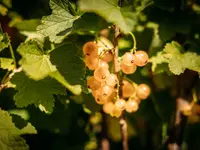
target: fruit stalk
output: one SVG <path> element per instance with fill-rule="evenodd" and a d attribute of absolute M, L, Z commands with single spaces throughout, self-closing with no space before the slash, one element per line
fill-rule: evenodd
<path fill-rule="evenodd" d="M 120 35 L 120 31 L 119 29 L 115 24 L 114 29 L 115 33 L 114 40 L 114 69 L 115 73 L 118 77 L 119 80 L 120 64 L 118 57 L 118 50 L 119 52 L 118 46 L 118 42 Z M 122 114 L 120 117 L 120 129 L 121 133 L 122 141 L 123 150 L 127 150 L 129 149 L 128 146 L 127 128 L 127 123 L 125 119 L 125 115 L 123 111 Z M 118 90 L 119 90 L 118 95 L 119 93 L 119 99 L 121 96 L 121 85 Z M 119 81 L 120 83 L 120 80 Z"/>

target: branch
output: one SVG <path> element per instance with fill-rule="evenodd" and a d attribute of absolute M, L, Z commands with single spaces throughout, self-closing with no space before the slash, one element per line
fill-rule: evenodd
<path fill-rule="evenodd" d="M 120 80 L 119 80 L 121 84 L 121 79 L 122 80 L 119 75 L 120 69 L 120 63 L 118 59 L 118 41 L 120 36 L 120 32 L 118 27 L 116 26 L 114 26 L 115 35 L 114 38 L 114 65 L 115 73 L 118 77 Z M 120 117 L 120 121 L 119 124 L 120 122 L 121 134 L 122 140 L 123 150 L 127 150 L 129 149 L 128 147 L 128 143 L 127 128 L 127 123 L 125 119 L 125 115 L 123 111 L 122 114 Z M 120 88 L 119 90 L 118 88 L 119 92 L 119 97 L 121 97 L 121 90 L 121 86 L 117 87 Z"/>
<path fill-rule="evenodd" d="M 1 85 L 0 83 L 0 92 L 5 88 L 9 87 L 8 86 L 8 83 L 11 79 L 15 73 L 23 71 L 22 70 L 21 66 L 20 68 L 14 69 L 13 70 L 5 79 L 2 83 Z"/>
<path fill-rule="evenodd" d="M 165 144 L 168 145 L 168 149 L 171 150 L 177 150 L 181 149 L 181 145 L 183 141 L 183 136 L 185 128 L 187 121 L 187 116 L 184 115 L 182 110 L 185 103 L 191 102 L 192 100 L 192 90 L 198 80 L 198 75 L 197 73 L 192 71 L 186 70 L 183 74 L 179 76 L 177 86 L 178 84 L 178 96 L 176 100 L 176 112 L 175 116 L 174 125 L 172 129 L 168 139 Z"/>
<path fill-rule="evenodd" d="M 102 137 L 101 142 L 101 149 L 104 150 L 110 150 L 110 145 L 107 135 L 107 124 L 106 115 L 103 111 L 101 112 L 102 116 L 102 121 L 103 119 L 102 124 L 102 131 L 101 132 L 102 136 L 100 137 Z"/>

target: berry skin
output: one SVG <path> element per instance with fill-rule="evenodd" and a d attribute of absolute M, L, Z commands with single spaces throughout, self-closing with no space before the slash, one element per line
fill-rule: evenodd
<path fill-rule="evenodd" d="M 126 106 L 126 101 L 123 99 L 119 99 L 115 102 L 115 106 L 121 110 L 124 110 Z"/>
<path fill-rule="evenodd" d="M 99 90 L 97 91 L 100 93 L 105 97 L 109 97 L 112 93 L 113 92 L 113 88 L 110 86 L 106 84 L 103 84 Z"/>
<path fill-rule="evenodd" d="M 97 80 L 101 82 L 104 82 L 109 75 L 110 73 L 108 69 L 109 68 L 103 67 L 98 67 L 94 72 L 94 76 L 96 79 Z"/>
<path fill-rule="evenodd" d="M 85 63 L 89 70 L 94 70 L 98 67 L 98 63 L 99 61 L 97 57 L 88 56 L 86 55 L 85 59 Z"/>
<path fill-rule="evenodd" d="M 123 73 L 127 74 L 131 74 L 135 72 L 137 68 L 138 67 L 134 64 L 131 65 L 127 65 L 123 63 L 121 65 L 121 69 Z"/>
<path fill-rule="evenodd" d="M 115 74 L 111 74 L 106 78 L 105 82 L 106 80 L 106 84 L 112 87 L 113 87 L 118 83 L 118 79 L 116 75 Z"/>
<path fill-rule="evenodd" d="M 129 52 L 126 52 L 122 57 L 122 63 L 126 65 L 131 66 L 134 64 L 135 59 L 133 54 Z"/>
<path fill-rule="evenodd" d="M 136 51 L 134 55 L 135 56 L 135 60 L 134 63 L 138 66 L 145 66 L 148 62 L 148 54 L 144 51 L 138 50 L 140 51 Z"/>
<path fill-rule="evenodd" d="M 122 97 L 127 98 L 131 96 L 135 93 L 135 89 L 133 85 L 129 82 L 125 80 L 123 80 L 122 83 Z"/>
<path fill-rule="evenodd" d="M 132 112 L 136 112 L 138 109 L 138 103 L 136 101 L 132 100 L 128 100 L 126 103 L 126 107 L 125 110 L 130 113 Z"/>
<path fill-rule="evenodd" d="M 107 102 L 109 103 L 105 103 L 103 106 L 103 110 L 106 114 L 110 114 L 112 112 L 114 105 L 112 102 Z"/>
<path fill-rule="evenodd" d="M 105 53 L 101 59 L 106 62 L 111 62 L 113 59 L 113 55 L 111 51 L 109 51 Z"/>
<path fill-rule="evenodd" d="M 93 91 L 98 90 L 101 86 L 101 82 L 98 81 L 98 79 L 97 81 L 93 75 L 92 77 L 91 77 L 87 80 L 87 84 L 88 88 L 89 88 Z"/>
<path fill-rule="evenodd" d="M 91 41 L 92 42 L 88 42 L 83 45 L 83 51 L 85 55 L 90 56 L 98 56 L 98 49 L 97 44 Z"/>
<path fill-rule="evenodd" d="M 100 60 L 98 66 L 98 67 L 102 67 L 109 68 L 109 67 L 108 63 L 102 60 Z"/>
<path fill-rule="evenodd" d="M 98 91 L 96 91 L 95 93 L 94 91 L 95 99 L 96 103 L 102 105 L 108 102 L 108 98 L 110 98 L 108 96 L 104 96 L 103 94 Z"/>
<path fill-rule="evenodd" d="M 151 91 L 149 86 L 145 84 L 141 84 L 137 86 L 136 94 L 139 99 L 144 100 L 145 99 L 150 95 Z"/>
<path fill-rule="evenodd" d="M 130 97 L 129 100 L 134 101 L 136 101 L 139 105 L 141 101 L 138 97 L 134 96 L 135 97 Z"/>
<path fill-rule="evenodd" d="M 117 118 L 121 116 L 122 112 L 122 110 L 116 107 L 116 106 L 115 104 L 110 114 L 112 116 L 118 117 Z"/>

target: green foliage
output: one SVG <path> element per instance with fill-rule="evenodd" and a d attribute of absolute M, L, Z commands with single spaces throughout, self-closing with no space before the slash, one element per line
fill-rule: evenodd
<path fill-rule="evenodd" d="M 0 149 L 5 150 L 27 150 L 29 149 L 28 146 L 23 138 L 20 137 L 20 135 L 27 134 L 36 134 L 37 132 L 33 126 L 29 123 L 28 123 L 26 127 L 22 128 L 21 130 L 17 128 L 13 122 L 12 123 L 12 118 L 7 111 L 0 110 L 0 127 L 1 131 L 0 142 Z"/>
<path fill-rule="evenodd" d="M 38 33 L 40 33 L 46 37 L 47 36 L 49 36 L 51 42 L 60 43 L 66 36 L 68 32 L 69 34 L 70 29 L 73 25 L 73 22 L 79 18 L 80 16 L 72 14 L 70 14 L 70 8 L 71 5 L 68 0 L 50 0 L 50 6 L 52 10 L 52 14 L 50 16 L 46 16 L 42 18 L 41 23 L 37 28 Z M 63 34 L 60 33 L 63 32 L 67 32 Z"/>
<path fill-rule="evenodd" d="M 0 52 L 4 49 L 8 47 L 10 43 L 10 41 L 9 37 L 7 33 L 3 33 L 1 30 L 1 27 L 0 30 Z"/>
<path fill-rule="evenodd" d="M 48 76 L 51 72 L 56 71 L 56 67 L 52 65 L 49 59 L 49 56 L 44 53 L 44 51 L 37 42 L 33 41 L 28 41 L 30 42 L 23 43 L 19 46 L 17 50 L 20 54 L 22 57 L 22 58 L 19 63 L 28 76 L 33 79 L 38 80 L 42 79 Z"/>
<path fill-rule="evenodd" d="M 38 81 L 33 80 L 29 78 L 22 72 L 15 74 L 11 81 L 12 83 L 16 85 L 16 89 L 17 91 L 15 95 L 14 96 L 15 103 L 19 108 L 25 107 L 31 104 L 33 104 L 37 107 L 44 107 L 44 111 L 48 113 L 50 113 L 53 111 L 54 103 L 54 94 L 59 94 L 64 95 L 65 93 L 65 88 L 63 87 L 54 80 L 55 79 L 48 78 Z"/>
<path fill-rule="evenodd" d="M 50 59 L 52 63 L 52 64 L 56 66 L 58 70 L 70 84 L 80 84 L 82 83 L 81 79 L 85 74 L 85 64 L 81 58 L 82 56 L 82 51 L 73 43 L 68 43 L 54 49 L 50 54 Z"/>
<path fill-rule="evenodd" d="M 14 67 L 13 60 L 10 58 L 6 58 L 0 57 L 0 68 L 9 70 L 9 71 L 13 69 L 14 69 Z"/>
<path fill-rule="evenodd" d="M 189 52 L 181 53 L 183 50 L 183 48 L 176 42 L 172 41 L 171 43 L 167 43 L 163 51 L 157 53 L 157 55 L 152 57 L 152 58 L 148 61 L 152 63 L 152 71 L 155 72 L 157 65 L 165 63 L 168 63 L 169 70 L 174 74 L 177 75 L 179 75 L 184 72 L 186 68 L 197 72 L 200 72 L 200 56 L 193 52 Z"/>
<path fill-rule="evenodd" d="M 31 19 L 29 20 L 24 20 L 14 25 L 14 27 L 15 27 L 20 31 L 36 31 L 37 26 L 40 24 L 40 20 L 38 19 Z"/>
<path fill-rule="evenodd" d="M 84 11 L 90 12 L 94 12 L 106 19 L 109 22 L 116 24 L 122 31 L 122 32 L 127 33 L 133 30 L 134 26 L 136 23 L 136 16 L 131 9 L 132 8 L 127 8 L 119 7 L 118 4 L 118 0 L 109 0 L 111 1 L 103 0 L 80 0 L 80 9 Z"/>

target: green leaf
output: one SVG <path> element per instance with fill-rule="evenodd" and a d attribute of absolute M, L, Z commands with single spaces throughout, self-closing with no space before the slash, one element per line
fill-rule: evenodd
<path fill-rule="evenodd" d="M 134 26 L 136 23 L 136 16 L 132 10 L 128 8 L 120 8 L 118 5 L 118 0 L 80 0 L 80 9 L 84 11 L 90 12 L 94 12 L 96 13 L 105 19 L 109 22 L 116 24 L 122 31 L 122 32 L 127 33 L 133 30 Z"/>
<path fill-rule="evenodd" d="M 56 67 L 51 64 L 50 60 L 48 55 L 44 54 L 44 51 L 37 42 L 33 41 L 28 41 L 30 42 L 23 43 L 19 46 L 17 50 L 20 54 L 22 57 L 22 58 L 19 62 L 23 69 L 29 77 L 35 80 L 39 80 L 44 78 L 48 76 L 50 72 L 56 71 Z"/>
<path fill-rule="evenodd" d="M 86 71 L 85 64 L 81 59 L 82 55 L 82 51 L 73 43 L 70 43 L 63 45 L 53 50 L 50 54 L 50 59 L 53 65 L 55 65 L 58 70 L 61 74 L 67 81 L 68 82 L 73 85 L 76 84 L 81 84 L 82 82 L 81 78 L 85 75 L 85 69 Z"/>
<path fill-rule="evenodd" d="M 65 92 L 65 88 L 63 87 L 59 84 L 53 79 L 49 78 L 46 78 L 42 80 L 38 81 L 33 80 L 29 78 L 22 72 L 15 74 L 11 81 L 12 83 L 16 85 L 16 89 L 17 91 L 15 95 L 14 96 L 15 103 L 17 107 L 21 107 L 19 108 L 25 107 L 31 104 L 35 104 L 36 107 L 42 106 L 45 108 L 46 112 L 50 113 L 53 111 L 54 103 L 54 94 L 59 94 L 63 95 L 67 92 Z"/>
<path fill-rule="evenodd" d="M 15 27 L 20 31 L 36 31 L 37 26 L 40 24 L 40 20 L 38 19 L 32 19 L 30 20 L 24 20 L 14 25 L 14 27 Z"/>
<path fill-rule="evenodd" d="M 20 137 L 20 135 L 25 134 L 36 134 L 37 132 L 33 126 L 32 126 L 29 122 L 27 126 L 22 129 L 21 130 L 16 127 L 12 121 L 12 117 L 10 116 L 8 112 L 1 110 L 0 111 L 0 130 L 1 134 L 0 139 L 0 149 L 5 150 L 27 150 L 29 149 L 28 146 L 23 138 Z"/>
<path fill-rule="evenodd" d="M 9 58 L 6 58 L 0 57 L 0 68 L 9 70 L 9 71 L 14 69 L 14 67 L 15 67 L 13 63 L 13 59 Z"/>
<path fill-rule="evenodd" d="M 0 30 L 0 52 L 4 49 L 8 47 L 10 43 L 10 41 L 9 37 L 7 33 L 2 33 L 1 31 L 1 27 Z"/>
<path fill-rule="evenodd" d="M 44 16 L 42 19 L 41 23 L 42 24 L 37 27 L 38 34 L 39 33 L 46 37 L 47 36 L 49 36 L 51 42 L 59 43 L 62 42 L 62 41 L 70 30 L 68 29 L 72 28 L 73 24 L 73 22 L 79 18 L 81 16 L 75 16 L 71 14 L 70 15 L 69 5 L 69 1 L 67 0 L 50 0 L 50 6 L 52 10 L 52 14 L 48 16 Z M 67 32 L 63 35 L 57 35 L 64 31 Z"/>
<path fill-rule="evenodd" d="M 7 15 L 8 9 L 6 7 L 1 4 L 0 5 L 0 15 L 5 16 Z"/>
<path fill-rule="evenodd" d="M 59 71 L 54 71 L 56 72 L 52 72 L 50 75 L 51 77 L 55 79 L 70 91 L 75 95 L 80 95 L 82 91 L 81 85 L 70 85 L 66 80 L 60 73 Z"/>
<path fill-rule="evenodd" d="M 174 57 L 171 59 L 170 60 L 168 65 L 169 69 L 173 74 L 178 75 L 179 75 L 184 72 L 186 68 L 185 68 L 184 64 L 183 60 L 184 61 L 181 56 L 177 56 L 179 57 Z"/>
<path fill-rule="evenodd" d="M 176 42 L 172 41 L 171 43 L 167 43 L 165 46 L 165 47 L 162 52 L 158 52 L 156 56 L 151 57 L 149 61 L 150 62 L 152 63 L 152 71 L 155 72 L 163 72 L 158 69 L 163 69 L 163 67 L 158 68 L 158 65 L 165 64 L 163 63 L 168 63 L 169 70 L 174 74 L 177 75 L 179 75 L 185 71 L 185 69 L 189 69 L 198 72 L 200 72 L 200 56 L 193 52 L 189 52 L 181 53 L 183 51 L 183 47 Z"/>
<path fill-rule="evenodd" d="M 149 60 L 150 63 L 152 63 L 152 67 L 151 68 L 154 73 L 156 71 L 156 67 L 160 64 L 167 63 L 169 62 L 167 58 L 164 57 L 163 52 L 158 52 L 156 56 L 151 57 Z"/>
<path fill-rule="evenodd" d="M 170 42 L 172 43 L 167 43 L 164 48 L 163 50 L 165 53 L 176 54 L 181 54 L 179 53 L 183 50 L 182 46 L 178 43 L 174 41 Z"/>

